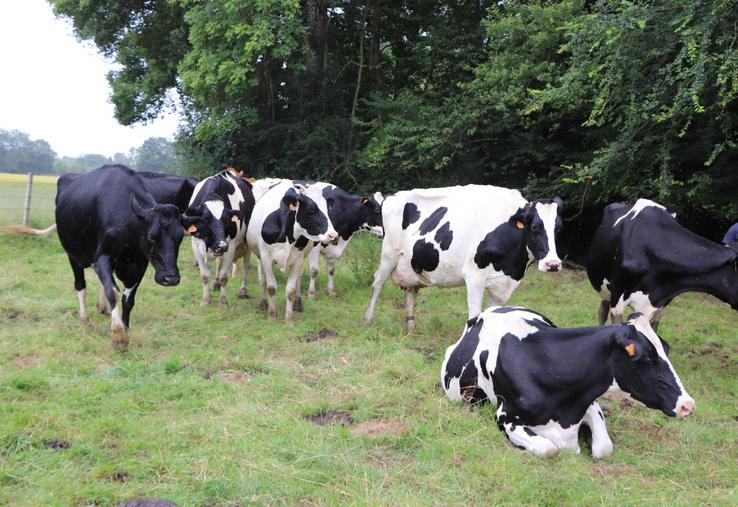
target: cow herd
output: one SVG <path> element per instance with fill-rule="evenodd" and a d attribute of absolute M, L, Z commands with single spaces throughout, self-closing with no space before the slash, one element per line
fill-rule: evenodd
<path fill-rule="evenodd" d="M 512 443 L 539 456 L 551 456 L 561 448 L 579 452 L 578 431 L 583 423 L 591 429 L 593 458 L 604 458 L 613 451 L 597 398 L 610 391 L 672 416 L 688 416 L 696 407 L 667 356 L 669 347 L 655 332 L 664 308 L 678 293 L 693 290 L 710 293 L 738 309 L 737 245 L 717 245 L 682 228 L 664 207 L 646 199 L 608 206 L 592 244 L 587 270 L 591 283 L 602 299 L 598 327 L 558 328 L 549 319 L 529 309 L 504 306 L 521 281 L 528 265 L 536 261 L 539 271 L 554 272 L 562 269 L 554 238 L 562 225 L 563 202 L 557 197 L 526 201 L 517 190 L 481 185 L 409 190 L 391 194 L 352 195 L 329 183 L 270 178 L 254 180 L 229 169 L 198 182 L 193 178 L 138 172 L 113 164 L 82 175 L 68 173 L 57 180 L 56 221 L 60 241 L 70 260 L 82 321 L 87 320 L 84 268 L 93 266 L 103 288 L 97 310 L 110 310 L 113 345 L 125 346 L 135 296 L 149 263 L 153 266 L 157 284 L 172 286 L 180 282 L 177 260 L 181 240 L 189 234 L 203 286 L 202 305 L 211 305 L 211 283 L 221 305 L 228 305 L 226 289 L 240 258 L 243 278 L 237 297 L 248 297 L 247 275 L 251 253 L 256 254 L 262 308 L 271 322 L 277 319 L 275 263 L 286 275 L 284 321 L 292 324 L 295 312 L 303 309 L 300 280 L 306 255 L 310 262 L 309 297 L 314 297 L 319 255 L 325 256 L 328 274 L 327 291 L 334 296 L 333 268 L 354 233 L 363 229 L 383 237 L 381 256 L 364 322 L 371 325 L 380 291 L 388 278 L 405 291 L 405 323 L 409 332 L 415 327 L 415 299 L 420 288 L 466 286 L 468 320 L 459 340 L 447 349 L 441 370 L 441 384 L 448 398 L 473 403 L 497 401 L 497 425 Z M 622 322 L 626 305 L 638 312 Z M 483 311 L 485 291 L 492 305 Z M 613 325 L 604 325 L 609 312 Z"/>

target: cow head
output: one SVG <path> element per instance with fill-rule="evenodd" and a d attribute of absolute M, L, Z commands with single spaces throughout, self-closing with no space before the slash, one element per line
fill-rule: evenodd
<path fill-rule="evenodd" d="M 373 234 L 382 238 L 383 235 L 382 204 L 384 197 L 380 192 L 375 192 L 373 195 L 360 198 L 363 211 L 364 222 L 361 226 L 362 229 L 368 230 Z"/>
<path fill-rule="evenodd" d="M 148 259 L 155 269 L 155 283 L 166 286 L 173 286 L 179 284 L 180 276 L 177 265 L 178 251 L 187 227 L 201 225 L 197 219 L 184 219 L 176 206 L 169 204 L 156 204 L 153 208 L 143 209 L 135 196 L 131 196 L 130 206 L 133 212 L 143 226 L 144 231 L 141 237 L 141 246 Z"/>
<path fill-rule="evenodd" d="M 647 318 L 640 314 L 633 314 L 626 323 L 616 327 L 613 337 L 614 349 L 611 362 L 615 379 L 621 391 L 650 408 L 659 409 L 669 416 L 685 417 L 695 410 L 695 401 L 685 390 L 667 355 L 668 345 L 653 331 Z"/>
<path fill-rule="evenodd" d="M 556 249 L 555 236 L 562 226 L 561 213 L 563 209 L 563 201 L 558 196 L 551 199 L 538 199 L 528 203 L 511 217 L 511 222 L 519 229 L 523 230 L 527 248 L 529 252 L 538 262 L 538 269 L 543 272 L 558 271 L 562 264 Z"/>
<path fill-rule="evenodd" d="M 206 199 L 201 205 L 191 206 L 184 212 L 187 217 L 198 217 L 202 219 L 205 227 L 190 227 L 187 231 L 195 237 L 204 241 L 207 248 L 216 256 L 222 255 L 228 248 L 229 239 L 235 236 L 237 230 L 236 225 L 239 220 L 243 218 L 241 210 L 226 209 L 222 199 L 212 195 L 212 199 Z"/>
<path fill-rule="evenodd" d="M 323 243 L 330 243 L 337 239 L 338 235 L 328 216 L 328 205 L 319 188 L 296 184 L 284 194 L 283 203 L 288 207 L 289 213 L 294 214 L 295 236 L 302 235 L 313 241 L 319 241 Z"/>

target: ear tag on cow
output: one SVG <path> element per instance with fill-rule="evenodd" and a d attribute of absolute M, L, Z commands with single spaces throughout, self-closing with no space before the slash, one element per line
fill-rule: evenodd
<path fill-rule="evenodd" d="M 198 228 L 193 224 L 194 225 L 190 225 L 187 229 L 187 232 L 191 234 L 197 232 Z"/>
<path fill-rule="evenodd" d="M 231 222 L 238 222 L 239 219 L 237 215 L 232 215 L 231 220 Z"/>
<path fill-rule="evenodd" d="M 362 198 L 362 201 L 361 201 L 363 205 L 367 205 L 369 201 L 370 200 L 366 197 Z"/>
<path fill-rule="evenodd" d="M 632 357 L 636 355 L 635 346 L 634 342 L 629 344 L 624 347 L 624 348 L 628 355 L 628 356 Z"/>
<path fill-rule="evenodd" d="M 523 229 L 524 227 L 524 225 L 522 221 L 518 220 L 516 222 L 516 227 L 519 229 Z"/>
<path fill-rule="evenodd" d="M 295 204 L 290 203 L 289 206 L 289 211 L 292 212 L 296 211 L 297 208 Z"/>

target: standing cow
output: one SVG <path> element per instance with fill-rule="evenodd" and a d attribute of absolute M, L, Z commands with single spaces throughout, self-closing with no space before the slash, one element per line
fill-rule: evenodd
<path fill-rule="evenodd" d="M 602 223 L 593 237 L 587 263 L 587 274 L 592 285 L 602 299 L 598 314 L 598 324 L 604 324 L 609 312 L 613 323 L 622 322 L 622 316 L 627 305 L 649 318 L 656 330 L 663 311 L 673 298 L 685 291 L 698 291 L 710 294 L 738 309 L 738 274 L 736 267 L 738 252 L 735 245 L 724 245 L 715 243 L 695 234 L 678 224 L 675 218 L 661 205 L 646 199 L 639 199 L 629 204 L 610 204 L 604 210 Z"/>
<path fill-rule="evenodd" d="M 283 272 L 287 273 L 285 323 L 290 324 L 294 323 L 293 304 L 299 295 L 297 291 L 302 270 L 303 258 L 313 247 L 315 242 L 330 243 L 337 239 L 338 235 L 328 216 L 327 204 L 320 188 L 286 180 L 281 181 L 267 190 L 256 203 L 249 224 L 246 237 L 249 248 L 256 253 L 260 260 L 259 280 L 262 290 L 260 307 L 267 307 L 266 294 L 268 292 L 268 317 L 270 321 L 276 321 L 276 292 L 277 284 L 272 265 L 276 263 Z"/>
<path fill-rule="evenodd" d="M 582 422 L 591 428 L 593 459 L 603 459 L 612 453 L 612 445 L 597 398 L 613 387 L 650 408 L 662 410 L 667 416 L 685 417 L 695 410 L 695 402 L 686 391 L 667 356 L 667 349 L 642 314 L 632 315 L 627 324 L 569 329 L 557 328 L 545 317 L 528 309 L 512 307 L 491 307 L 468 322 L 460 339 L 447 349 L 441 371 L 441 384 L 449 399 L 477 403 L 495 400 L 498 404 L 495 416 L 499 427 L 513 444 L 542 457 L 550 457 L 563 448 L 579 453 L 578 434 Z"/>
<path fill-rule="evenodd" d="M 313 299 L 316 295 L 316 280 L 319 273 L 319 259 L 321 255 L 326 259 L 327 279 L 326 289 L 329 296 L 335 297 L 334 278 L 335 263 L 343 254 L 352 236 L 360 230 L 368 230 L 381 236 L 382 224 L 381 204 L 383 200 L 382 194 L 378 192 L 370 196 L 362 196 L 350 194 L 339 187 L 328 183 L 317 182 L 310 185 L 321 189 L 327 204 L 329 217 L 338 234 L 338 239 L 334 243 L 318 245 L 309 252 L 310 283 L 307 296 Z"/>
<path fill-rule="evenodd" d="M 82 175 L 64 175 L 58 179 L 56 202 L 56 220 L 60 241 L 68 256 L 74 274 L 80 309 L 80 320 L 87 321 L 84 269 L 93 264 L 111 308 L 111 328 L 113 345 L 124 346 L 128 343 L 127 329 L 136 294 L 149 262 L 154 266 L 156 283 L 166 286 L 175 286 L 181 281 L 177 265 L 178 250 L 186 229 L 193 227 L 203 230 L 206 226 L 199 217 L 183 217 L 175 205 L 159 204 L 146 189 L 144 179 L 125 166 L 109 164 Z M 113 278 L 114 273 L 124 286 L 122 294 Z"/>
<path fill-rule="evenodd" d="M 559 197 L 526 201 L 518 191 L 494 186 L 467 185 L 405 191 L 386 197 L 382 205 L 382 215 L 384 230 L 380 265 L 374 276 L 372 297 L 364 320 L 368 325 L 373 320 L 377 298 L 386 280 L 391 276 L 394 283 L 406 290 L 406 325 L 409 331 L 414 330 L 414 309 L 416 294 L 420 288 L 432 286 L 447 287 L 466 285 L 469 318 L 481 312 L 485 288 L 493 304 L 502 305 L 508 300 L 523 278 L 529 260 L 538 259 L 538 270 L 546 272 L 558 271 L 562 265 L 556 251 L 555 236 L 562 224 L 561 213 L 564 204 Z"/>
<path fill-rule="evenodd" d="M 226 287 L 233 263 L 248 253 L 248 248 L 244 241 L 247 227 L 255 202 L 250 183 L 226 170 L 199 182 L 195 188 L 186 212 L 187 216 L 201 216 L 207 227 L 203 230 L 192 229 L 192 248 L 200 270 L 203 289 L 202 306 L 209 306 L 211 302 L 209 289 L 210 273 L 209 262 L 216 258 L 216 277 L 213 288 L 220 291 L 219 305 L 227 306 Z M 248 297 L 243 285 L 238 297 Z"/>

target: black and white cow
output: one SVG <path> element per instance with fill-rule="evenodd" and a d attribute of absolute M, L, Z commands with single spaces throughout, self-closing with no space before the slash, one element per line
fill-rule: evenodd
<path fill-rule="evenodd" d="M 200 180 L 190 176 L 178 176 L 155 172 L 143 171 L 137 171 L 137 174 L 144 178 L 147 191 L 160 203 L 173 204 L 182 212 L 186 211 L 195 188 Z"/>
<path fill-rule="evenodd" d="M 528 309 L 512 307 L 491 307 L 468 322 L 460 339 L 447 349 L 441 372 L 441 384 L 449 399 L 476 403 L 496 400 L 496 419 L 499 427 L 512 443 L 541 457 L 550 457 L 563 448 L 579 453 L 578 432 L 582 422 L 592 430 L 592 458 L 601 459 L 611 455 L 612 443 L 607 432 L 603 414 L 596 399 L 612 387 L 650 408 L 659 409 L 669 416 L 684 417 L 695 411 L 695 402 L 686 391 L 667 356 L 668 349 L 650 326 L 648 320 L 640 314 L 633 315 L 626 324 L 568 329 L 557 328 L 545 317 Z"/>
<path fill-rule="evenodd" d="M 529 260 L 537 259 L 540 271 L 558 271 L 562 266 L 556 250 L 555 235 L 562 225 L 561 214 L 563 203 L 560 198 L 526 201 L 518 191 L 494 186 L 467 185 L 461 186 L 403 191 L 385 198 L 382 207 L 384 234 L 380 265 L 374 276 L 372 297 L 364 320 L 368 325 L 373 320 L 377 298 L 386 280 L 391 276 L 394 283 L 406 290 L 406 323 L 408 330 L 414 329 L 414 307 L 417 290 L 428 286 L 450 287 L 466 285 L 469 319 L 481 312 L 485 288 L 493 304 L 502 305 L 508 300 L 523 278 Z"/>
<path fill-rule="evenodd" d="M 338 234 L 338 239 L 334 243 L 318 245 L 309 252 L 310 283 L 307 296 L 313 299 L 316 295 L 316 280 L 319 273 L 319 259 L 321 255 L 325 258 L 327 274 L 327 294 L 335 298 L 334 278 L 335 263 L 343 254 L 352 236 L 360 230 L 370 231 L 378 236 L 382 236 L 382 223 L 381 204 L 384 198 L 381 193 L 377 192 L 370 196 L 362 196 L 350 194 L 339 187 L 328 183 L 317 182 L 310 185 L 321 189 L 327 204 L 329 217 Z"/>
<path fill-rule="evenodd" d="M 299 297 L 299 278 L 302 272 L 303 258 L 314 246 L 314 242 L 329 243 L 337 239 L 338 235 L 328 216 L 327 204 L 319 186 L 305 185 L 288 180 L 282 180 L 266 191 L 256 202 L 249 224 L 246 237 L 248 246 L 260 259 L 259 279 L 262 290 L 260 306 L 264 309 L 267 305 L 266 293 L 268 293 L 268 316 L 270 321 L 276 321 L 276 294 L 277 284 L 273 269 L 274 262 L 287 274 L 285 322 L 290 325 L 294 322 L 293 305 Z"/>
<path fill-rule="evenodd" d="M 736 264 L 738 260 L 738 245 L 724 245 L 712 242 L 682 227 L 664 207 L 648 199 L 639 199 L 629 204 L 610 204 L 604 210 L 602 222 L 591 243 L 587 264 L 587 271 L 590 282 L 602 299 L 598 314 L 598 322 L 604 325 L 609 311 L 613 323 L 619 323 L 627 305 L 648 317 L 656 330 L 663 311 L 673 298 L 685 291 L 706 292 L 731 305 L 733 309 L 738 310 L 738 275 Z"/>
<path fill-rule="evenodd" d="M 255 202 L 250 183 L 226 170 L 201 181 L 196 185 L 185 215 L 201 217 L 207 225 L 203 230 L 192 229 L 192 248 L 200 270 L 203 289 L 202 306 L 209 306 L 211 302 L 209 287 L 210 275 L 209 262 L 216 258 L 216 277 L 213 288 L 220 291 L 219 305 L 227 306 L 226 287 L 233 263 L 242 257 L 248 258 L 248 248 L 245 242 L 245 234 Z M 244 283 L 237 296 L 241 298 L 248 297 Z"/>
<path fill-rule="evenodd" d="M 175 205 L 158 203 L 146 189 L 144 179 L 129 168 L 119 165 L 103 166 L 85 174 L 64 174 L 57 181 L 56 220 L 59 238 L 68 256 L 74 274 L 80 309 L 80 319 L 87 322 L 85 268 L 93 264 L 111 308 L 111 330 L 114 345 L 125 346 L 128 342 L 127 330 L 138 287 L 150 262 L 154 266 L 156 283 L 171 287 L 179 283 L 180 277 L 177 265 L 178 249 L 187 228 L 194 227 L 204 229 L 205 225 L 199 217 L 183 217 Z M 123 284 L 125 290 L 121 293 L 113 278 L 113 273 Z"/>

